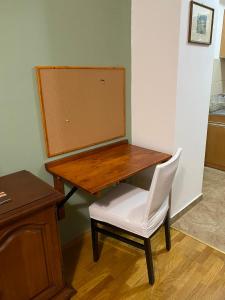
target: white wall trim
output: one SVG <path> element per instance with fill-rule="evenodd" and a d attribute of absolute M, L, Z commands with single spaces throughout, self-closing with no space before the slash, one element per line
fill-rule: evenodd
<path fill-rule="evenodd" d="M 180 213 L 190 205 L 200 198 L 201 197 L 203 196 L 203 193 L 200 193 L 199 195 L 194 198 L 185 205 L 180 209 L 171 215 L 171 218 L 173 218 Z"/>

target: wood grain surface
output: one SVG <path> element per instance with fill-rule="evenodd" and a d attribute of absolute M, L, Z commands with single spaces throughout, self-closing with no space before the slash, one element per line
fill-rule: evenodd
<path fill-rule="evenodd" d="M 225 124 L 225 116 L 223 115 L 209 115 L 209 122 L 216 122 L 220 123 Z"/>
<path fill-rule="evenodd" d="M 78 188 L 80 188 L 92 194 L 94 194 L 113 184 L 125 179 L 135 174 L 140 171 L 157 164 L 167 161 L 171 156 L 171 155 L 143 148 L 129 144 L 126 142 L 122 142 L 99 148 L 92 151 L 72 156 L 71 157 L 48 163 L 45 165 L 47 170 L 57 178 L 61 180 L 65 180 Z"/>
<path fill-rule="evenodd" d="M 225 125 L 213 123 L 209 123 L 208 125 L 207 140 L 206 146 L 205 165 L 207 166 L 216 168 L 221 170 L 225 170 Z"/>
<path fill-rule="evenodd" d="M 27 171 L 23 170 L 15 173 L 0 177 L 0 191 L 4 191 L 10 199 L 10 201 L 0 206 L 0 227 L 5 221 L 9 222 L 9 220 L 13 219 L 17 214 L 21 215 L 29 215 L 35 211 L 40 209 L 40 207 L 47 207 L 51 205 L 57 205 L 63 199 L 63 195 L 57 192 L 50 186 L 46 183 Z"/>
<path fill-rule="evenodd" d="M 61 263 L 62 263 L 61 251 L 56 214 L 56 204 L 63 199 L 63 195 L 54 190 L 53 188 L 32 174 L 26 171 L 22 171 L 0 177 L 0 189 L 6 192 L 10 197 L 10 201 L 0 206 L 0 264 L 1 268 L 0 277 L 0 300 L 11 300 L 40 299 L 44 300 L 51 299 L 69 299 L 74 293 L 73 289 L 66 287 L 63 280 Z"/>
<path fill-rule="evenodd" d="M 155 271 L 155 282 L 154 286 L 149 286 L 145 258 L 143 251 L 121 243 L 112 239 L 103 237 L 104 241 L 100 246 L 102 253 L 98 262 L 94 263 L 92 259 L 91 236 L 89 233 L 72 243 L 63 251 L 64 255 L 65 275 L 68 283 L 72 284 L 78 293 L 71 299 L 78 300 L 85 300 L 89 299 L 102 300 L 123 300 L 127 299 L 132 300 L 201 300 L 206 299 L 223 300 L 225 293 L 225 254 L 215 250 L 204 244 L 178 231 L 171 229 L 172 247 L 169 253 L 165 248 L 164 230 L 160 230 L 152 239 L 152 243 L 153 259 Z"/>

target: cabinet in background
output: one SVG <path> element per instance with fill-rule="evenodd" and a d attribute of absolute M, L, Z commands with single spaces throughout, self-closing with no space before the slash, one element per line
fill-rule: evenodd
<path fill-rule="evenodd" d="M 211 167 L 222 170 L 225 170 L 225 123 L 217 123 L 209 122 L 208 126 L 207 141 L 206 146 L 205 165 Z"/>

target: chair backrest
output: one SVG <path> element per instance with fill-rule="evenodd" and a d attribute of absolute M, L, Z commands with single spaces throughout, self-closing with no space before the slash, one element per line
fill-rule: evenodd
<path fill-rule="evenodd" d="M 168 161 L 162 164 L 157 165 L 154 173 L 151 185 L 149 192 L 149 195 L 144 220 L 147 221 L 151 215 L 159 209 L 163 203 L 163 202 L 168 200 L 169 194 L 171 190 L 173 181 L 178 167 L 179 160 L 182 150 L 183 149 L 179 148 L 174 156 Z"/>

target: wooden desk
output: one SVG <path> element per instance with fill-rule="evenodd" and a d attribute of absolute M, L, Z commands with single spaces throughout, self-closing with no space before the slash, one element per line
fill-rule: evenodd
<path fill-rule="evenodd" d="M 74 187 L 66 197 L 64 202 L 61 207 L 77 189 L 81 189 L 91 194 L 95 194 L 107 187 L 111 185 L 119 182 L 147 168 L 166 161 L 171 157 L 171 155 L 151 150 L 128 144 L 127 140 L 119 142 L 92 150 L 73 155 L 65 158 L 50 162 L 45 164 L 46 170 L 54 176 L 54 186 L 56 190 L 64 193 L 64 182 L 68 182 Z"/>

